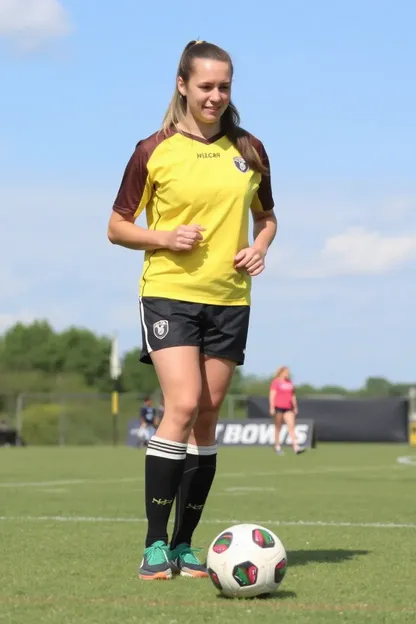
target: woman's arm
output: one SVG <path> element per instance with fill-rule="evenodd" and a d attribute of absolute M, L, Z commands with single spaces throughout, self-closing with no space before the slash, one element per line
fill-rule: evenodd
<path fill-rule="evenodd" d="M 269 394 L 269 412 L 272 417 L 275 413 L 275 400 L 276 390 L 273 388 L 271 388 Z"/>
<path fill-rule="evenodd" d="M 123 214 L 113 211 L 110 217 L 107 232 L 108 239 L 113 243 L 134 250 L 147 250 L 168 249 L 172 251 L 190 251 L 203 237 L 201 233 L 205 229 L 198 225 L 183 225 L 171 231 L 161 231 L 151 230 L 135 225 L 134 220 L 134 216 L 129 214 Z"/>
<path fill-rule="evenodd" d="M 107 233 L 108 238 L 111 243 L 135 250 L 152 250 L 166 248 L 167 246 L 168 232 L 149 230 L 135 225 L 133 216 L 122 215 L 114 211 L 110 217 Z"/>

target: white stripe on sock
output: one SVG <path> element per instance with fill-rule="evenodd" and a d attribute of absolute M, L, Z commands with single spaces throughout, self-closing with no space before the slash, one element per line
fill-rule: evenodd
<path fill-rule="evenodd" d="M 165 440 L 154 435 L 150 440 L 147 447 L 146 455 L 155 456 L 175 460 L 185 460 L 187 444 L 173 441 Z"/>
<path fill-rule="evenodd" d="M 176 447 L 182 449 L 186 449 L 187 445 L 186 443 L 183 443 L 169 440 L 158 437 L 160 436 L 154 435 L 151 439 L 152 441 L 157 442 L 168 445 L 172 447 Z"/>
<path fill-rule="evenodd" d="M 187 453 L 193 455 L 199 455 L 204 456 L 215 455 L 217 452 L 217 445 L 209 446 L 199 446 L 191 444 L 188 443 L 187 448 Z"/>
<path fill-rule="evenodd" d="M 157 442 L 153 441 L 149 442 L 149 444 L 153 449 L 158 450 L 168 451 L 172 453 L 173 454 L 183 454 L 184 449 L 179 448 L 169 445 L 158 442 Z"/>

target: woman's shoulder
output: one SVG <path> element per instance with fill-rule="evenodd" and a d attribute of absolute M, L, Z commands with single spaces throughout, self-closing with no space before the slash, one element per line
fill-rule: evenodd
<path fill-rule="evenodd" d="M 174 129 L 166 131 L 159 129 L 148 136 L 138 140 L 136 144 L 135 151 L 149 154 L 157 147 L 166 140 L 172 137 L 172 136 L 178 132 Z"/>

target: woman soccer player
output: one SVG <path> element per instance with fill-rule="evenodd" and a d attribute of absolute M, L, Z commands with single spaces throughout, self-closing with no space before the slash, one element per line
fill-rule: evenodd
<path fill-rule="evenodd" d="M 154 365 L 164 398 L 165 409 L 163 418 L 147 447 L 145 470 L 145 501 L 148 524 L 145 548 L 139 574 L 142 579 L 171 579 L 173 570 L 186 576 L 207 577 L 207 571 L 191 548 L 192 536 L 199 522 L 216 470 L 216 420 L 236 366 L 243 364 L 249 322 L 251 278 L 264 270 L 266 252 L 276 233 L 268 158 L 261 142 L 239 127 L 239 114 L 230 100 L 233 66 L 229 54 L 212 43 L 193 41 L 184 48 L 178 68 L 175 91 L 160 130 L 138 143 L 126 167 L 109 222 L 108 235 L 111 242 L 132 249 L 146 251 L 140 286 L 140 306 L 142 330 L 141 361 Z M 176 514 L 173 534 L 169 544 L 167 526 L 173 502 L 176 498 Z M 145 208 L 148 228 L 138 227 L 134 221 Z M 254 243 L 249 245 L 249 210 L 254 219 Z"/>
<path fill-rule="evenodd" d="M 299 446 L 296 439 L 295 422 L 298 411 L 297 402 L 294 385 L 291 380 L 289 368 L 283 365 L 277 371 L 270 385 L 269 398 L 270 415 L 275 418 L 275 449 L 278 454 L 283 454 L 280 443 L 280 434 L 283 422 L 287 424 L 289 434 L 295 454 L 303 453 L 304 449 Z"/>

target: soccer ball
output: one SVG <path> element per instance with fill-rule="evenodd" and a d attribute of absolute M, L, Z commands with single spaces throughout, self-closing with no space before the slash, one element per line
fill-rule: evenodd
<path fill-rule="evenodd" d="M 230 527 L 222 532 L 214 539 L 209 548 L 207 558 L 207 567 L 212 583 L 224 596 L 246 598 L 274 593 L 281 583 L 285 575 L 287 566 L 287 557 L 284 545 L 277 536 L 268 529 L 256 524 L 241 524 Z"/>

